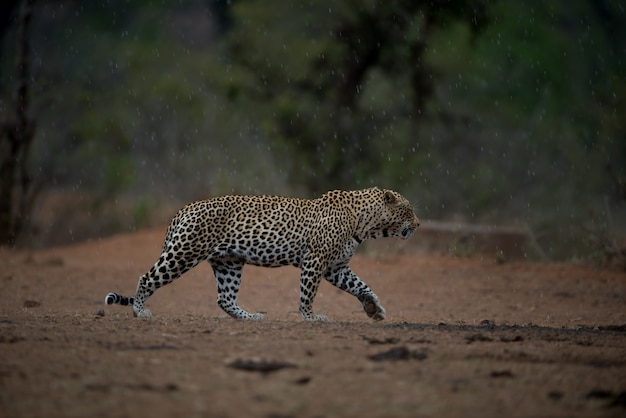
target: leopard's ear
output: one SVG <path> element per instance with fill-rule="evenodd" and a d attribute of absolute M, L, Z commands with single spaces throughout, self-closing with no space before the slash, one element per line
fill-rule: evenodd
<path fill-rule="evenodd" d="M 384 193 L 384 200 L 386 204 L 394 204 L 398 202 L 397 195 L 396 197 L 395 193 L 389 190 L 385 190 Z"/>

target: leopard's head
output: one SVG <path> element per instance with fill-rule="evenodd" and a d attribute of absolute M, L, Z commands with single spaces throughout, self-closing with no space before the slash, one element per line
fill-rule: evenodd
<path fill-rule="evenodd" d="M 389 190 L 376 190 L 377 209 L 373 215 L 367 234 L 369 238 L 386 237 L 399 237 L 403 239 L 408 239 L 417 228 L 420 222 L 415 213 L 412 205 L 407 199 L 395 191 Z"/>

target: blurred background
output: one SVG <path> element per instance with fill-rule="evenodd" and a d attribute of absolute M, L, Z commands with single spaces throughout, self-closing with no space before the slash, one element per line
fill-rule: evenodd
<path fill-rule="evenodd" d="M 548 259 L 608 258 L 626 229 L 626 2 L 615 0 L 496 1 L 240 0 L 114 0 L 91 2 L 76 0 L 4 0 L 0 6 L 0 237 L 5 245 L 44 247 L 167 223 L 176 210 L 188 201 L 226 194 L 280 194 L 311 198 L 330 189 L 355 189 L 376 186 L 396 189 L 412 201 L 421 219 L 514 226 L 530 233 L 537 254 Z"/>

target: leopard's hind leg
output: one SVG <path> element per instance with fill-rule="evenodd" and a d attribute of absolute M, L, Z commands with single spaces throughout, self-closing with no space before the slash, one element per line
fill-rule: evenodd
<path fill-rule="evenodd" d="M 120 295 L 116 293 L 109 293 L 104 300 L 106 304 L 115 304 L 127 305 L 132 304 L 133 308 L 134 316 L 150 318 L 152 315 L 150 311 L 144 308 L 145 302 L 157 289 L 170 283 L 198 264 L 199 260 L 193 260 L 177 259 L 172 251 L 165 250 L 161 255 L 157 261 L 150 270 L 139 278 L 136 293 L 134 297 L 128 297 Z"/>
<path fill-rule="evenodd" d="M 244 264 L 236 258 L 228 259 L 214 259 L 209 261 L 213 269 L 217 284 L 218 297 L 217 300 L 218 305 L 228 314 L 232 317 L 237 319 L 254 320 L 260 320 L 264 318 L 263 313 L 256 313 L 252 314 L 239 307 L 237 302 L 243 268 Z"/>

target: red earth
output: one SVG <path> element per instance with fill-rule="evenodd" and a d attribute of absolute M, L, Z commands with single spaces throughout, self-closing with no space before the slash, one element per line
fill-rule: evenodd
<path fill-rule="evenodd" d="M 436 417 L 477 416 L 626 417 L 626 273 L 576 264 L 512 262 L 477 256 L 462 258 L 406 250 L 401 254 L 370 249 L 354 257 L 351 267 L 379 296 L 388 313 L 385 321 L 373 322 L 365 315 L 356 299 L 324 282 L 313 307 L 330 318 L 328 323 L 304 323 L 297 312 L 299 271 L 294 268 L 266 269 L 246 266 L 239 304 L 250 312 L 266 312 L 264 322 L 234 321 L 217 307 L 214 280 L 209 266 L 203 264 L 154 294 L 147 304 L 154 316 L 151 320 L 134 318 L 129 307 L 102 305 L 108 291 L 133 294 L 138 277 L 152 265 L 160 251 L 165 227 L 75 245 L 35 251 L 0 250 L 0 286 L 0 417 L 138 417 L 262 417 L 413 416 Z M 420 240 L 419 231 L 411 240 Z"/>

